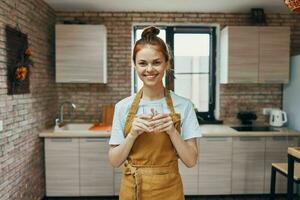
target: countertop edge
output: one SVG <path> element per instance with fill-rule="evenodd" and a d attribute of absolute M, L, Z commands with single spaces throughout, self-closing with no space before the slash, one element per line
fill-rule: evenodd
<path fill-rule="evenodd" d="M 200 125 L 201 129 L 202 137 L 275 137 L 300 136 L 300 132 L 287 128 L 279 128 L 279 131 L 275 132 L 243 132 L 237 131 L 233 129 L 228 125 Z M 73 131 L 72 133 L 68 133 L 64 131 L 54 133 L 54 128 L 48 128 L 40 132 L 39 137 L 50 138 L 50 137 L 57 138 L 65 137 L 88 138 L 90 137 L 95 138 L 110 138 L 111 132 L 109 131 Z"/>

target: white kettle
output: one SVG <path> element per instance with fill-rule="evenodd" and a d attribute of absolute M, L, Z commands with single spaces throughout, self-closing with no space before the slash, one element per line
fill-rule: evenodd
<path fill-rule="evenodd" d="M 269 122 L 271 126 L 279 127 L 283 126 L 283 124 L 287 122 L 287 116 L 286 112 L 283 111 L 278 109 L 272 109 L 270 112 L 270 117 Z"/>

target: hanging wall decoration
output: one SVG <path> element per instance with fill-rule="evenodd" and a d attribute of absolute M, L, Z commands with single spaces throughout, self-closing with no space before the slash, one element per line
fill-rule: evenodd
<path fill-rule="evenodd" d="M 300 0 L 284 0 L 284 2 L 288 7 L 291 11 L 298 13 L 300 13 Z"/>
<path fill-rule="evenodd" d="M 22 33 L 20 29 L 16 29 L 6 25 L 6 40 L 7 62 L 7 70 L 8 94 L 10 95 L 15 94 L 19 94 L 30 93 L 29 87 L 30 79 L 30 67 L 33 66 L 33 62 L 31 58 L 32 54 L 32 49 L 28 45 L 28 40 L 26 34 Z"/>

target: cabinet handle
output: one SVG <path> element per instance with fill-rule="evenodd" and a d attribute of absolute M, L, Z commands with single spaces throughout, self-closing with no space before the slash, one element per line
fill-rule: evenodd
<path fill-rule="evenodd" d="M 286 139 L 286 142 L 288 138 L 285 136 L 274 136 L 271 138 L 275 141 L 285 141 Z"/>
<path fill-rule="evenodd" d="M 101 142 L 105 141 L 105 142 L 109 139 L 105 138 L 89 138 L 85 139 L 85 142 Z"/>
<path fill-rule="evenodd" d="M 259 82 L 252 80 L 232 80 L 228 82 L 230 83 L 237 84 L 242 83 L 246 83 L 244 84 L 250 83 L 248 84 L 257 83 Z"/>
<path fill-rule="evenodd" d="M 205 141 L 209 141 L 207 142 L 212 141 L 227 141 L 228 139 L 228 137 L 209 137 L 205 139 L 207 140 Z"/>
<path fill-rule="evenodd" d="M 260 141 L 261 139 L 261 137 L 251 137 L 243 136 L 245 137 L 240 137 L 240 141 Z"/>
<path fill-rule="evenodd" d="M 263 83 L 273 83 L 276 84 L 274 83 L 282 84 L 280 83 L 285 83 L 285 80 L 264 80 L 260 82 Z"/>
<path fill-rule="evenodd" d="M 51 142 L 72 142 L 72 138 L 51 138 L 51 140 L 50 138 Z"/>

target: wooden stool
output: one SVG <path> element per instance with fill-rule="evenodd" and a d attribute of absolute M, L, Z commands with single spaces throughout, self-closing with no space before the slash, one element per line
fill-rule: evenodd
<path fill-rule="evenodd" d="M 288 164 L 286 163 L 272 163 L 271 174 L 271 184 L 270 195 L 270 199 L 273 200 L 275 199 L 275 195 L 276 177 L 276 172 L 278 172 L 286 177 L 287 177 L 288 171 Z M 298 184 L 300 181 L 300 163 L 295 163 L 294 168 L 294 182 Z"/>

